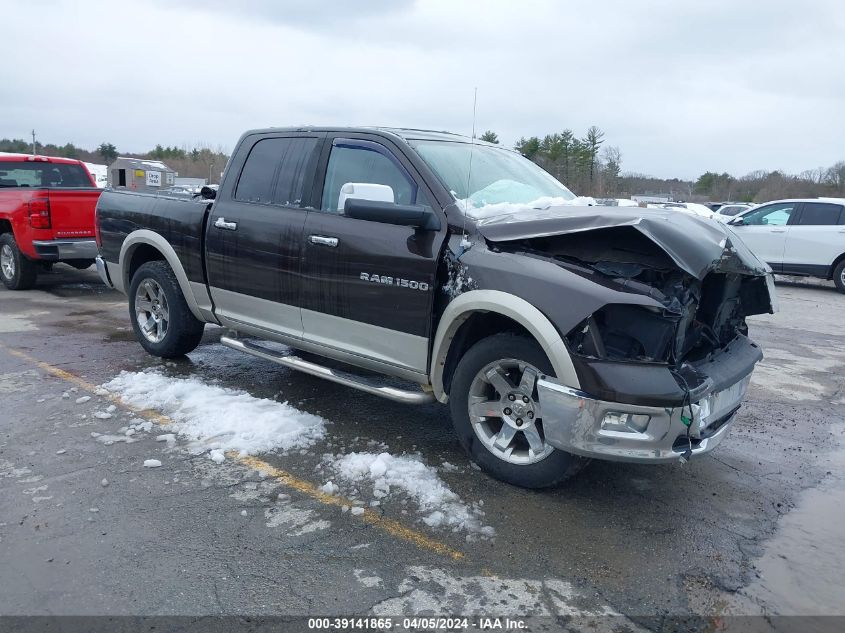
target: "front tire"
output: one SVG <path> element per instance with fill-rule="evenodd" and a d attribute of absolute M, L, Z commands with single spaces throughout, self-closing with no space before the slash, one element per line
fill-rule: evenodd
<path fill-rule="evenodd" d="M 588 460 L 554 448 L 545 441 L 542 415 L 537 396 L 537 379 L 540 374 L 553 375 L 551 364 L 540 346 L 532 338 L 510 334 L 497 334 L 479 341 L 462 358 L 455 369 L 449 399 L 452 421 L 460 442 L 473 461 L 486 472 L 497 479 L 525 488 L 543 488 L 556 485 L 573 476 L 585 466 Z"/>
<path fill-rule="evenodd" d="M 835 267 L 833 275 L 833 280 L 836 287 L 840 292 L 845 293 L 845 260 L 843 260 Z"/>
<path fill-rule="evenodd" d="M 163 261 L 152 261 L 141 265 L 133 276 L 129 289 L 129 310 L 132 327 L 139 342 L 149 354 L 165 358 L 171 358 L 184 355 L 194 350 L 200 342 L 203 334 L 204 323 L 198 320 L 190 311 L 175 275 L 169 265 Z"/>
<path fill-rule="evenodd" d="M 34 287 L 37 279 L 38 269 L 37 264 L 24 256 L 19 249 L 12 233 L 5 233 L 0 236 L 0 277 L 7 288 L 11 290 L 27 290 Z"/>

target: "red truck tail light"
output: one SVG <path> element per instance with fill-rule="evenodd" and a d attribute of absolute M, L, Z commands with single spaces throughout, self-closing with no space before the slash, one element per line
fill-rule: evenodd
<path fill-rule="evenodd" d="M 36 194 L 28 203 L 28 212 L 30 227 L 38 229 L 47 229 L 51 228 L 51 222 L 49 196 L 44 195 L 40 196 Z"/>

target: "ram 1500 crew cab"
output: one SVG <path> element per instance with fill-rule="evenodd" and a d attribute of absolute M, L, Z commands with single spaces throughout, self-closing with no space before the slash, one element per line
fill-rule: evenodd
<path fill-rule="evenodd" d="M 94 232 L 94 210 L 101 191 L 82 162 L 73 159 L 15 154 L 0 155 L 0 277 L 7 288 L 14 290 L 29 289 L 35 285 L 38 272 L 57 262 L 63 262 L 81 269 L 91 267 L 97 254 Z"/>
<path fill-rule="evenodd" d="M 217 192 L 195 201 L 107 190 L 97 206 L 102 279 L 128 294 L 130 318 L 140 344 L 151 354 L 167 357 L 188 353 L 199 344 L 205 322 L 229 328 L 221 342 L 230 347 L 379 395 L 410 403 L 447 402 L 458 438 L 476 464 L 497 478 L 526 487 L 550 486 L 577 472 L 591 458 L 652 463 L 681 460 L 710 451 L 726 436 L 762 351 L 747 336 L 746 316 L 773 311 L 771 273 L 725 225 L 663 209 L 582 207 L 569 190 L 532 162 L 512 151 L 451 134 L 391 129 L 296 128 L 249 131 L 240 138 Z M 340 371 L 275 349 L 262 341 L 277 342 L 347 364 L 351 371 Z M 418 384 L 406 389 L 355 374 L 356 367 Z"/>

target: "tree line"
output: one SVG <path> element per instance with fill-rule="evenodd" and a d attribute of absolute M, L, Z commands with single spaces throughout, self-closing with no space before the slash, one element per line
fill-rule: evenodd
<path fill-rule="evenodd" d="M 738 178 L 726 173 L 704 172 L 693 185 L 693 193 L 714 200 L 726 200 L 750 202 L 764 202 L 772 200 L 789 198 L 826 197 L 845 197 L 845 161 L 840 161 L 830 167 L 806 170 L 796 175 L 788 174 L 778 170 L 772 171 L 755 171 Z"/>
<path fill-rule="evenodd" d="M 36 143 L 36 153 L 43 155 L 71 158 L 93 163 L 101 163 L 109 165 L 116 160 L 118 156 L 122 156 L 163 161 L 181 176 L 210 179 L 210 182 L 219 182 L 219 176 L 226 164 L 229 156 L 220 148 L 213 149 L 207 146 L 200 145 L 192 147 L 163 146 L 159 143 L 151 150 L 142 153 L 120 152 L 113 143 L 103 142 L 94 151 L 80 148 L 69 142 L 63 145 Z M 0 143 L 0 152 L 32 153 L 32 143 L 22 139 L 15 139 L 1 138 Z"/>
<path fill-rule="evenodd" d="M 605 133 L 598 127 L 591 125 L 580 138 L 570 129 L 541 136 L 522 137 L 513 148 L 545 169 L 577 194 L 601 198 L 628 197 L 639 194 L 670 195 L 676 200 L 697 201 L 726 201 L 763 202 L 776 199 L 825 196 L 845 197 L 845 160 L 828 167 L 807 170 L 795 175 L 779 171 L 754 171 L 742 177 L 707 171 L 694 181 L 658 178 L 643 174 L 622 171 L 622 155 L 618 147 L 605 145 Z M 79 148 L 72 143 L 58 144 L 37 144 L 37 153 L 79 159 L 87 162 L 111 164 L 119 155 L 164 161 L 181 176 L 204 178 L 216 183 L 229 157 L 222 149 L 199 145 L 191 147 L 165 146 L 158 144 L 146 153 L 119 153 L 115 144 L 103 142 L 94 150 Z M 27 140 L 2 138 L 0 142 L 0 152 L 31 153 L 32 145 Z M 499 136 L 489 129 L 479 136 L 480 140 L 500 144 Z"/>
<path fill-rule="evenodd" d="M 615 197 L 620 193 L 622 156 L 618 147 L 608 146 L 602 148 L 606 134 L 596 126 L 590 126 L 581 138 L 570 129 L 541 136 L 522 137 L 513 148 L 542 167 L 569 188 L 580 195 L 589 195 L 599 197 Z M 498 135 L 489 129 L 478 138 L 482 140 L 498 144 Z"/>
<path fill-rule="evenodd" d="M 622 155 L 617 146 L 604 146 L 605 133 L 597 127 L 592 125 L 581 138 L 569 129 L 539 137 L 521 138 L 513 148 L 538 164 L 579 195 L 590 195 L 596 197 L 629 197 L 633 195 L 667 195 L 676 200 L 697 201 L 727 201 L 762 202 L 785 198 L 814 197 L 845 197 L 845 160 L 828 167 L 803 171 L 799 174 L 789 174 L 782 171 L 755 171 L 739 178 L 727 173 L 706 172 L 694 181 L 672 178 L 666 179 L 633 172 L 621 173 Z M 498 135 L 488 129 L 479 139 L 498 144 Z"/>

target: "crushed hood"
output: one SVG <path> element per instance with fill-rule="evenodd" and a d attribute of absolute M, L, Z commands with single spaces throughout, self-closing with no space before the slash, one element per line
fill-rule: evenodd
<path fill-rule="evenodd" d="M 501 215 L 480 220 L 476 225 L 482 236 L 491 242 L 505 242 L 615 228 L 628 227 L 638 231 L 655 243 L 683 270 L 702 281 L 711 270 L 763 276 L 772 270 L 755 256 L 726 224 L 672 210 L 625 207 L 584 207 L 562 206 L 543 209 L 522 210 L 517 214 Z"/>

